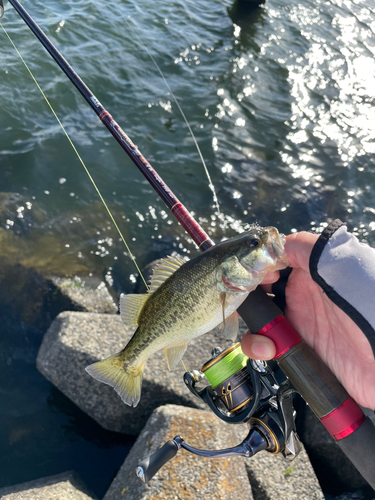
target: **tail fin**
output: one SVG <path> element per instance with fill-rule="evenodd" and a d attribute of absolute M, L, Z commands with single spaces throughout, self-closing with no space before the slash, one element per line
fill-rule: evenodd
<path fill-rule="evenodd" d="M 99 381 L 111 386 L 119 395 L 124 403 L 130 406 L 136 407 L 140 399 L 142 379 L 144 363 L 138 367 L 130 367 L 125 371 L 120 355 L 120 352 L 102 361 L 93 364 L 86 367 L 86 371 L 94 378 Z"/>

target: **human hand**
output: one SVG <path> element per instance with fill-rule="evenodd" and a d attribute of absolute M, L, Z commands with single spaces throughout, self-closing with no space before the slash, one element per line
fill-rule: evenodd
<path fill-rule="evenodd" d="M 319 236 L 304 232 L 287 236 L 285 248 L 287 253 L 290 265 L 293 269 L 289 277 L 285 291 L 286 306 L 285 316 L 296 329 L 304 340 L 312 347 L 340 381 L 350 395 L 361 405 L 375 410 L 375 362 L 373 353 L 369 342 L 357 325 L 337 306 L 331 301 L 316 282 L 312 280 L 309 269 L 309 260 L 312 249 Z M 276 353 L 274 343 L 265 336 L 246 334 L 243 338 L 241 344 L 243 352 L 248 356 L 257 359 L 272 359 Z M 278 272 L 267 275 L 262 284 L 266 292 L 271 292 L 271 283 L 278 280 Z"/>

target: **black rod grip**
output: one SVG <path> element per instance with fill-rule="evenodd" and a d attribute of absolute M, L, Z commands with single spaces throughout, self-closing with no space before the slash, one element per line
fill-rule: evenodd
<path fill-rule="evenodd" d="M 259 285 L 254 291 L 250 293 L 246 299 L 237 310 L 241 317 L 247 325 L 252 333 L 255 333 L 261 330 L 264 326 L 268 324 L 279 316 L 283 314 L 280 308 L 271 300 Z"/>
<path fill-rule="evenodd" d="M 375 427 L 372 421 L 367 417 L 364 423 L 356 430 L 353 433 L 337 442 L 338 445 L 347 456 L 373 489 L 375 489 Z"/>
<path fill-rule="evenodd" d="M 143 459 L 138 463 L 137 474 L 145 483 L 149 482 L 156 473 L 170 460 L 177 454 L 179 448 L 176 443 L 172 439 L 163 445 L 160 449 L 150 456 Z M 142 467 L 142 471 L 138 470 Z"/>

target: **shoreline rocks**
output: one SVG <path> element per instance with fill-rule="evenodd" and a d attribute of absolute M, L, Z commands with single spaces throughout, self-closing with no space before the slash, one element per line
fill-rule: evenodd
<path fill-rule="evenodd" d="M 112 388 L 95 380 L 85 372 L 85 367 L 91 363 L 109 356 L 123 347 L 132 335 L 134 328 L 125 327 L 119 315 L 66 311 L 58 315 L 45 335 L 37 359 L 37 366 L 40 372 L 77 405 L 106 429 L 139 436 L 103 500 L 143 500 L 147 498 L 181 498 L 230 499 L 247 498 L 257 500 L 278 500 L 280 494 L 291 500 L 323 500 L 324 496 L 305 450 L 291 465 L 279 457 L 262 452 L 252 459 L 235 458 L 227 461 L 196 457 L 182 450 L 178 453 L 182 458 L 175 457 L 148 485 L 144 485 L 136 476 L 134 471 L 138 460 L 155 451 L 168 440 L 180 433 L 190 445 L 205 449 L 218 449 L 238 445 L 248 433 L 246 425 L 231 425 L 223 423 L 187 390 L 182 380 L 183 370 L 168 372 L 163 352 L 156 354 L 149 360 L 145 370 L 142 398 L 137 408 L 126 407 Z M 184 358 L 187 369 L 199 368 L 210 358 L 212 346 L 228 342 L 215 331 L 191 342 Z M 246 496 L 239 496 L 239 492 L 246 492 Z"/>
<path fill-rule="evenodd" d="M 90 500 L 95 500 L 95 497 L 89 495 L 86 491 L 85 487 L 80 483 L 72 472 L 64 473 L 32 481 L 13 486 L 0 489 L 0 498 L 4 500 Z"/>
<path fill-rule="evenodd" d="M 241 457 L 210 459 L 193 455 L 182 449 L 178 451 L 177 455 L 162 468 L 147 485 L 134 474 L 139 460 L 158 450 L 164 443 L 180 434 L 189 445 L 203 449 L 222 449 L 236 446 L 247 436 L 248 429 L 246 424 L 232 425 L 222 422 L 210 412 L 173 405 L 159 406 L 152 414 L 107 492 L 103 500 L 142 500 L 151 499 L 171 500 L 177 498 L 181 499 L 228 500 L 250 499 L 257 500 L 279 500 L 281 495 L 288 500 L 324 500 L 324 496 L 306 453 L 303 449 L 292 465 L 280 457 L 273 456 L 266 452 L 261 452 L 255 457 L 248 459 Z"/>
<path fill-rule="evenodd" d="M 37 369 L 62 392 L 86 413 L 106 429 L 127 434 L 147 436 L 157 448 L 169 439 L 187 429 L 187 424 L 183 421 L 182 416 L 191 421 L 189 415 L 198 414 L 206 409 L 205 405 L 188 391 L 182 379 L 184 370 L 181 366 L 169 373 L 163 352 L 156 353 L 148 361 L 145 369 L 141 400 L 137 408 L 131 408 L 124 404 L 112 388 L 97 381 L 87 374 L 85 367 L 92 363 L 105 358 L 122 349 L 134 333 L 134 328 L 124 327 L 120 315 L 84 312 L 64 311 L 57 316 L 44 336 L 37 358 Z M 290 464 L 263 451 L 252 459 L 246 461 L 246 471 L 251 484 L 255 500 L 277 500 L 281 493 L 291 500 L 297 499 L 322 500 L 324 496 L 307 453 L 304 449 L 295 462 Z M 200 368 L 210 357 L 212 348 L 217 345 L 225 346 L 228 342 L 217 330 L 191 341 L 184 358 L 184 362 L 188 370 Z M 182 430 L 173 427 L 175 431 L 168 436 L 156 430 L 156 437 L 151 437 L 152 432 L 146 430 L 149 425 L 154 429 L 153 419 L 167 427 L 172 418 L 171 411 L 172 405 L 177 411 L 176 417 L 181 422 Z M 225 424 L 212 414 L 207 412 L 215 421 L 214 428 L 224 429 L 238 427 Z M 133 496 L 128 499 L 143 500 L 146 491 L 138 488 L 139 496 Z M 223 447 L 218 440 L 206 447 L 213 449 Z M 134 445 L 139 459 L 148 453 L 148 449 L 139 455 L 140 445 Z M 130 475 L 129 461 L 121 467 Z M 235 444 L 240 443 L 244 437 L 237 434 Z M 335 453 L 333 449 L 331 457 L 333 467 Z M 106 495 L 105 500 L 111 500 L 110 496 Z M 164 480 L 164 493 L 167 484 Z M 117 492 L 114 498 L 120 498 Z M 197 446 L 204 448 L 202 444 Z M 124 478 L 124 474 L 118 477 Z"/>
<path fill-rule="evenodd" d="M 76 276 L 72 278 L 49 277 L 48 280 L 55 289 L 53 293 L 55 301 L 64 302 L 68 304 L 65 310 L 70 310 L 108 314 L 117 314 L 118 308 L 105 283 L 101 279 L 89 276 L 83 277 Z"/>

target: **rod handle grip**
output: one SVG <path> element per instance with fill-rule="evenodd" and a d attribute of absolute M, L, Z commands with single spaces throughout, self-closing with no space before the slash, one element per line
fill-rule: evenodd
<path fill-rule="evenodd" d="M 361 409 L 349 395 L 334 375 L 319 357 L 314 350 L 307 345 L 284 316 L 280 310 L 259 286 L 255 291 L 251 293 L 240 307 L 238 311 L 252 332 L 260 334 L 272 339 L 276 346 L 276 359 L 281 369 L 288 378 L 296 390 L 304 399 L 328 431 L 335 439 L 338 445 L 344 452 L 371 486 L 375 489 L 375 427 L 371 420 L 365 418 Z"/>
<path fill-rule="evenodd" d="M 337 444 L 350 460 L 374 490 L 375 488 L 375 426 L 369 417 L 367 417 L 364 423 L 355 431 L 346 437 L 336 442 Z"/>

